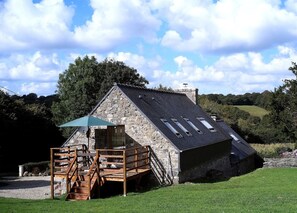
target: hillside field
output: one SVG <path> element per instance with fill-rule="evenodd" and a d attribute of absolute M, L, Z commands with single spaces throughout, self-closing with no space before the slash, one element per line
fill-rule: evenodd
<path fill-rule="evenodd" d="M 236 105 L 235 107 L 239 108 L 240 109 L 249 113 L 250 113 L 250 115 L 262 118 L 262 117 L 270 112 L 265 109 L 257 106 L 245 105 Z"/>
<path fill-rule="evenodd" d="M 270 169 L 266 168 L 264 169 L 259 169 L 251 173 L 241 176 L 232 178 L 226 181 L 214 183 L 188 183 L 158 188 L 143 192 L 129 192 L 127 197 L 118 196 L 102 199 L 95 199 L 87 201 L 79 201 L 73 202 L 56 199 L 57 200 L 30 200 L 7 198 L 0 198 L 0 211 L 4 213 L 9 212 L 28 212 L 32 213 L 37 212 L 99 212 L 194 212 L 237 212 L 297 212 L 297 168 L 276 168 Z"/>

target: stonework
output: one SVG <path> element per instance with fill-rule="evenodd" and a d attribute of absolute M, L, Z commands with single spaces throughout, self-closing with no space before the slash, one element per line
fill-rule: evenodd
<path fill-rule="evenodd" d="M 194 104 L 198 104 L 198 89 L 176 89 L 178 90 L 174 90 L 177 92 L 186 94 L 186 95 Z"/>
<path fill-rule="evenodd" d="M 152 168 L 154 173 L 161 184 L 168 184 L 172 183 L 173 179 L 178 177 L 178 157 L 179 153 L 171 144 L 161 133 L 130 101 L 117 87 L 114 87 L 110 94 L 102 101 L 98 107 L 94 112 L 93 115 L 107 120 L 118 125 L 122 124 L 125 125 L 125 130 L 130 139 L 134 139 L 128 143 L 137 143 L 143 146 L 149 145 L 151 147 L 152 155 Z"/>
<path fill-rule="evenodd" d="M 179 159 L 180 155 L 179 151 L 131 101 L 118 87 L 114 87 L 97 106 L 91 114 L 96 117 L 98 117 L 118 125 L 125 125 L 126 139 L 126 146 L 127 148 L 138 144 L 144 146 L 148 145 L 151 149 L 151 165 L 153 173 L 160 184 L 165 184 L 180 183 L 196 179 L 205 176 L 209 170 L 218 170 L 224 172 L 230 170 L 230 165 L 229 154 L 224 155 L 201 164 L 196 167 L 186 171 L 180 171 L 180 164 Z M 84 143 L 87 144 L 87 139 L 85 133 L 81 131 L 78 131 L 68 140 L 67 145 Z M 95 141 L 94 128 L 91 128 L 91 133 L 89 143 L 92 150 L 95 146 Z"/>
<path fill-rule="evenodd" d="M 297 167 L 297 158 L 293 157 L 289 157 L 287 158 L 264 158 L 264 162 L 265 160 L 263 167 L 269 168 L 284 167 L 289 167 L 287 168 L 293 167 Z"/>

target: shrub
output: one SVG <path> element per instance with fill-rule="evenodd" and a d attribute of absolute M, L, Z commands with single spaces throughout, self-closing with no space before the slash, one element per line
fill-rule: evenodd
<path fill-rule="evenodd" d="M 45 171 L 49 171 L 50 163 L 49 161 L 42 161 L 40 162 L 32 162 L 26 163 L 22 166 L 24 166 L 24 170 L 30 173 L 37 175 L 41 172 L 42 173 L 47 172 Z"/>
<path fill-rule="evenodd" d="M 262 158 L 275 158 L 280 157 L 280 154 L 287 151 L 291 151 L 295 149 L 295 144 L 293 143 L 277 143 L 273 144 L 250 144 L 258 153 Z"/>

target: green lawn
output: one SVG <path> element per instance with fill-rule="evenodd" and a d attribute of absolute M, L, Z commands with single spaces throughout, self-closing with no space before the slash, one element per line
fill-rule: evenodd
<path fill-rule="evenodd" d="M 277 169 L 259 169 L 252 173 L 239 177 L 235 177 L 226 182 L 195 184 L 183 184 L 165 187 L 141 193 L 128 193 L 128 197 L 116 196 L 111 198 L 72 202 L 60 200 L 37 200 L 39 201 L 16 199 L 0 198 L 0 212 L 4 213 L 9 212 L 61 212 L 65 213 L 72 212 L 204 212 L 286 212 L 297 212 L 297 169 L 291 168 L 279 168 Z"/>
<path fill-rule="evenodd" d="M 257 106 L 243 105 L 237 105 L 234 107 L 236 107 L 251 114 L 253 116 L 259 117 L 261 118 L 265 115 L 269 113 L 269 111 L 268 111 L 263 108 Z"/>

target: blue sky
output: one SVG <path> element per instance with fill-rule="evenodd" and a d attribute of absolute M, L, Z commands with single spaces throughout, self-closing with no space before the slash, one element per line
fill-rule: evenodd
<path fill-rule="evenodd" d="M 119 0 L 6 0 L 0 1 L 0 88 L 6 88 L 20 95 L 33 92 L 39 95 L 49 95 L 55 93 L 58 77 L 78 56 L 94 55 L 99 62 L 108 57 L 121 61 L 134 68 L 150 82 L 149 87 L 154 87 L 160 84 L 177 89 L 183 87 L 183 83 L 188 83 L 188 88 L 198 88 L 200 93 L 242 94 L 248 92 L 262 92 L 266 90 L 272 90 L 282 84 L 284 79 L 294 77 L 288 69 L 292 61 L 297 62 L 297 0 L 222 0 L 218 1 L 206 0 L 131 0 L 127 1 Z"/>

